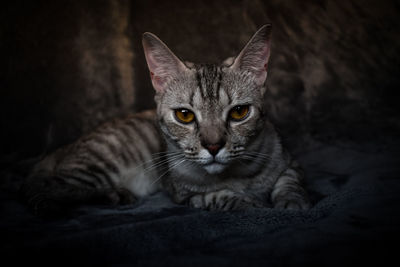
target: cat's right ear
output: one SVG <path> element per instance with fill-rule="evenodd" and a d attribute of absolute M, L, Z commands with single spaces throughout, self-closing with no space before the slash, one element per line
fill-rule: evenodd
<path fill-rule="evenodd" d="M 253 36 L 237 57 L 236 57 L 234 62 L 230 67 L 237 70 L 246 71 L 253 74 L 257 85 L 263 85 L 266 79 L 267 75 L 267 68 L 270 55 L 270 46 L 271 24 L 266 24 L 259 29 Z"/>
<path fill-rule="evenodd" d="M 150 73 L 152 83 L 155 90 L 159 93 L 165 91 L 167 83 L 181 72 L 187 68 L 158 37 L 151 33 L 147 32 L 142 35 L 143 37 L 142 42 L 147 63 Z"/>

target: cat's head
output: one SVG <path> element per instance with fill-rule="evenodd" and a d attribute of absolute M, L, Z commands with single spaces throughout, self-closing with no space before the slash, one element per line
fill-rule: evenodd
<path fill-rule="evenodd" d="M 263 99 L 267 74 L 267 68 L 270 52 L 270 39 L 271 25 L 266 25 L 258 30 L 237 57 L 225 61 L 220 65 L 195 64 L 184 62 L 177 58 L 163 42 L 151 33 L 144 33 L 143 38 L 143 45 L 152 83 L 156 93 L 157 110 L 161 126 L 171 150 L 179 152 L 184 155 L 184 162 L 200 166 L 210 174 L 222 173 L 237 158 L 246 154 L 249 144 L 264 125 L 263 106 Z"/>

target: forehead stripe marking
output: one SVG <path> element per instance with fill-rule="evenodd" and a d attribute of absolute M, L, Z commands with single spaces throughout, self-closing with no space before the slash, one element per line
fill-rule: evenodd
<path fill-rule="evenodd" d="M 196 77 L 200 93 L 202 98 L 204 98 L 203 87 L 202 89 L 201 76 L 198 68 L 196 71 Z"/>
<path fill-rule="evenodd" d="M 227 89 L 227 88 L 224 87 L 224 91 L 228 98 L 228 104 L 229 106 L 232 102 L 231 96 L 230 95 Z"/>
<path fill-rule="evenodd" d="M 220 96 L 220 89 L 222 78 L 222 73 L 221 68 L 217 68 L 218 75 L 217 84 L 216 92 L 216 96 L 219 102 Z"/>
<path fill-rule="evenodd" d="M 209 98 L 213 98 L 214 93 L 213 90 L 215 88 L 213 88 L 215 76 L 216 73 L 215 72 L 216 68 L 215 67 L 211 65 L 211 66 L 209 65 L 207 70 L 207 75 L 205 76 L 207 84 L 207 90 L 208 96 Z"/>
<path fill-rule="evenodd" d="M 194 100 L 195 90 L 191 90 L 191 93 L 189 102 L 190 106 L 194 107 L 193 106 Z"/>

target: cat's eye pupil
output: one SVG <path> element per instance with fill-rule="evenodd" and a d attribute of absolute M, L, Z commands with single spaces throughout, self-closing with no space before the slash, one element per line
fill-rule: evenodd
<path fill-rule="evenodd" d="M 182 113 L 184 117 L 187 117 L 188 115 L 188 111 L 186 110 L 181 110 Z"/>
<path fill-rule="evenodd" d="M 244 110 L 245 109 L 241 106 L 237 106 L 236 108 L 235 106 L 235 110 L 238 114 L 242 114 Z"/>

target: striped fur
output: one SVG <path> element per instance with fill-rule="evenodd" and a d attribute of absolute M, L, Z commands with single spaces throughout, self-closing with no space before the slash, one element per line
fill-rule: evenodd
<path fill-rule="evenodd" d="M 166 168 L 167 155 L 160 151 L 165 151 L 164 144 L 159 131 L 154 111 L 149 111 L 122 119 L 117 119 L 100 126 L 91 133 L 82 137 L 74 143 L 58 150 L 41 161 L 34 169 L 31 176 L 27 180 L 22 189 L 25 198 L 32 209 L 38 213 L 56 212 L 61 206 L 66 208 L 76 204 L 89 203 L 107 203 L 111 204 L 132 203 L 135 199 L 152 193 L 159 190 L 160 184 L 157 180 L 160 172 Z"/>
<path fill-rule="evenodd" d="M 222 65 L 183 63 L 154 35 L 146 33 L 142 39 L 152 82 L 156 92 L 157 112 L 151 111 L 107 123 L 70 145 L 55 152 L 39 163 L 23 188 L 24 194 L 33 209 L 37 211 L 60 210 L 59 206 L 70 206 L 75 204 L 99 202 L 116 204 L 133 202 L 137 198 L 145 196 L 161 189 L 167 190 L 176 203 L 185 203 L 193 207 L 211 210 L 224 210 L 243 209 L 273 205 L 278 208 L 305 209 L 309 207 L 307 196 L 302 186 L 302 176 L 299 167 L 284 150 L 273 126 L 268 120 L 264 104 L 265 83 L 269 54 L 269 26 L 264 26 L 253 37 L 236 58 L 227 60 Z M 177 118 L 176 111 L 183 109 L 193 112 L 195 120 L 185 124 Z M 232 109 L 244 106 L 248 107 L 248 114 L 240 120 L 233 120 L 230 116 Z"/>

